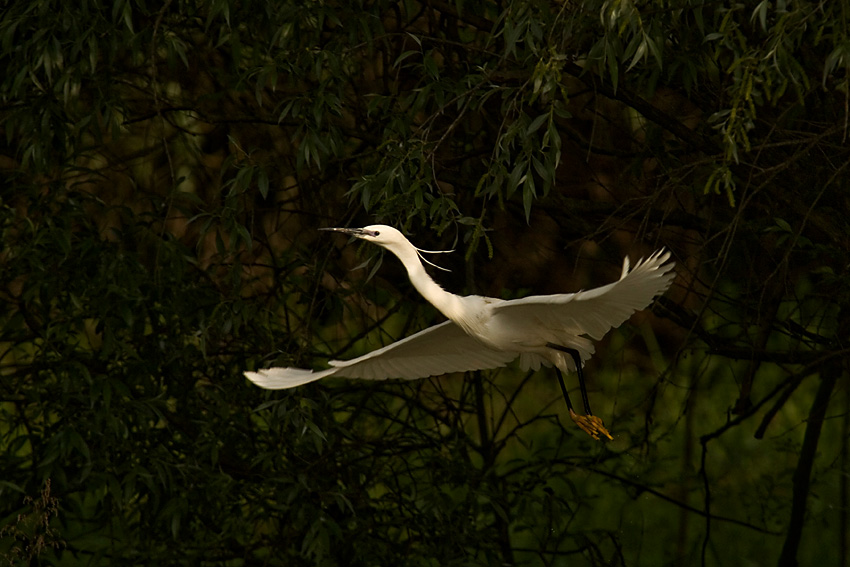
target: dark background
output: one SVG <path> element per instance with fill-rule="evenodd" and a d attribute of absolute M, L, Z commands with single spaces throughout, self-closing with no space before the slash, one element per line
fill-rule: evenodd
<path fill-rule="evenodd" d="M 850 402 L 847 385 L 850 237 L 848 224 L 850 49 L 847 2 L 638 2 L 248 1 L 21 1 L 3 7 L 0 27 L 0 558 L 12 565 L 795 565 L 847 565 Z M 615 280 L 624 255 L 634 260 L 664 246 L 674 254 L 677 277 L 669 293 L 601 341 L 587 368 L 593 405 L 616 439 L 597 443 L 570 424 L 552 372 L 522 373 L 517 367 L 410 382 L 323 381 L 290 391 L 266 392 L 245 381 L 241 371 L 275 365 L 322 368 L 328 359 L 356 357 L 441 320 L 411 286 L 397 259 L 315 228 L 378 223 L 400 227 L 421 249 L 456 249 L 435 259 L 453 271 L 433 274 L 451 292 L 511 297 L 585 289 Z"/>

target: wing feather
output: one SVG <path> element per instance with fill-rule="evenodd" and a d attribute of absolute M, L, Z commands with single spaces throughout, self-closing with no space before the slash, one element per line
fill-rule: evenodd
<path fill-rule="evenodd" d="M 624 260 L 623 273 L 618 281 L 596 288 L 571 294 L 561 294 L 529 297 L 506 301 L 494 306 L 494 313 L 507 324 L 522 328 L 535 324 L 553 334 L 571 337 L 587 335 L 598 341 L 612 328 L 620 325 L 636 311 L 646 308 L 655 297 L 668 289 L 675 277 L 673 261 L 665 264 L 671 253 L 659 250 L 645 260 L 639 261 L 630 272 L 628 258 Z"/>
<path fill-rule="evenodd" d="M 378 380 L 390 378 L 415 379 L 455 372 L 501 367 L 517 357 L 519 353 L 499 351 L 487 347 L 467 334 L 450 320 L 437 325 L 424 330 L 353 360 L 328 362 L 337 370 L 336 375 L 351 378 Z"/>
<path fill-rule="evenodd" d="M 451 321 L 446 321 L 357 358 L 345 361 L 329 360 L 331 368 L 316 372 L 302 369 L 277 367 L 255 372 L 244 372 L 246 378 L 265 389 L 286 389 L 317 380 L 331 375 L 349 378 L 357 378 L 371 380 L 382 380 L 390 378 L 415 379 L 455 372 L 503 367 L 518 356 L 517 352 L 498 351 L 487 347 L 471 337 Z"/>

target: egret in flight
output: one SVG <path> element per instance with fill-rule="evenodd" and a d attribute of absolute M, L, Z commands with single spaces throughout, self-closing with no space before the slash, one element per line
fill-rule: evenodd
<path fill-rule="evenodd" d="M 445 291 L 426 272 L 422 263 L 424 250 L 418 249 L 397 229 L 383 225 L 373 225 L 362 228 L 335 228 L 323 229 L 347 234 L 383 247 L 396 255 L 406 268 L 411 282 L 421 295 L 439 310 L 448 320 L 355 359 L 329 362 L 330 368 L 321 371 L 276 367 L 255 372 L 245 371 L 245 376 L 260 387 L 271 389 L 287 389 L 330 376 L 371 380 L 398 378 L 410 380 L 452 373 L 501 367 L 518 358 L 521 370 L 539 369 L 541 365 L 555 368 L 571 419 L 583 430 L 597 440 L 600 434 L 613 439 L 600 418 L 591 413 L 581 365 L 594 353 L 594 345 L 588 338 L 599 340 L 612 328 L 620 325 L 636 311 L 646 308 L 655 297 L 667 290 L 675 276 L 669 252 L 658 251 L 629 270 L 629 258 L 625 257 L 620 279 L 605 286 L 575 293 L 531 296 L 519 299 L 507 300 L 476 295 L 460 296 Z M 585 415 L 575 414 L 565 385 L 562 372 L 577 372 Z"/>

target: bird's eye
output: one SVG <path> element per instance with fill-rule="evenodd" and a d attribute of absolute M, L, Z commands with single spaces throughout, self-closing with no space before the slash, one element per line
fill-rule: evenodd
<path fill-rule="evenodd" d="M 380 232 L 378 231 L 374 231 L 373 234 L 373 236 L 379 236 L 380 234 Z"/>

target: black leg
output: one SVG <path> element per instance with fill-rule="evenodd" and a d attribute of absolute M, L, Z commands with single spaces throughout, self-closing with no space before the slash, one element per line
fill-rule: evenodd
<path fill-rule="evenodd" d="M 556 371 L 560 386 L 569 411 L 573 412 L 573 408 L 568 394 L 561 371 L 555 366 L 555 371 Z"/>
<path fill-rule="evenodd" d="M 586 415 L 593 415 L 589 403 L 589 399 L 583 374 L 580 356 L 578 351 L 574 348 L 566 347 L 552 343 L 547 343 L 547 347 L 569 354 L 573 359 L 577 372 L 582 399 Z M 566 391 L 560 371 L 558 371 L 558 375 L 564 394 L 566 398 Z M 573 409 L 568 398 L 567 398 L 568 408 Z"/>
<path fill-rule="evenodd" d="M 596 440 L 600 439 L 600 434 L 612 440 L 613 438 L 605 427 L 601 419 L 593 415 L 591 411 L 581 365 L 580 353 L 575 349 L 547 342 L 547 346 L 556 350 L 569 354 L 572 358 L 575 364 L 579 381 L 582 398 L 586 414 L 582 416 L 577 415 L 574 411 L 560 369 L 556 366 L 555 368 L 564 397 L 568 407 L 570 418 L 584 431 Z"/>

